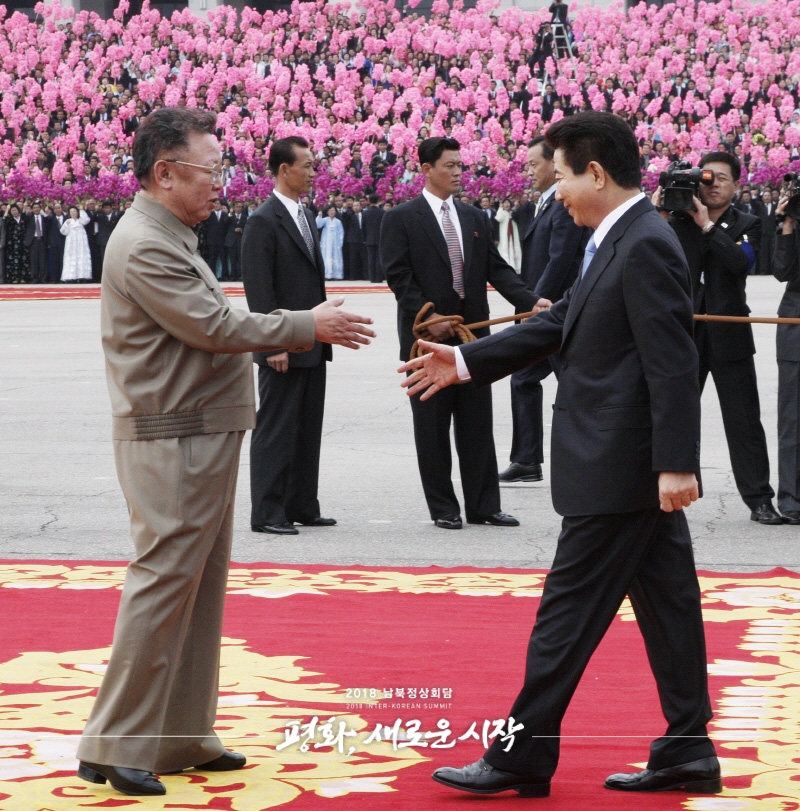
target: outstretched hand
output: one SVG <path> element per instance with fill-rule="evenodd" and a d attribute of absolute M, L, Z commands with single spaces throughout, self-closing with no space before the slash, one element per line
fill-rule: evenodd
<path fill-rule="evenodd" d="M 412 372 L 401 382 L 401 386 L 406 387 L 408 396 L 420 394 L 423 401 L 428 399 L 440 390 L 459 381 L 455 359 L 455 349 L 451 346 L 419 340 L 419 346 L 429 353 L 409 361 L 399 367 L 398 372 L 403 373 Z"/>
<path fill-rule="evenodd" d="M 373 323 L 373 319 L 353 314 L 340 309 L 345 299 L 340 297 L 330 300 L 324 301 L 311 310 L 315 320 L 316 337 L 318 341 L 342 346 L 353 349 L 359 349 L 360 344 L 368 345 L 376 333 L 364 325 Z"/>

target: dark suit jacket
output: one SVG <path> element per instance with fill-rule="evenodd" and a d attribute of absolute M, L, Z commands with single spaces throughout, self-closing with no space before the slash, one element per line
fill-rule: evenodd
<path fill-rule="evenodd" d="M 60 248 L 62 251 L 66 240 L 66 236 L 62 234 L 60 230 L 62 225 L 69 218 L 67 213 L 61 215 L 60 221 L 54 214 L 47 215 L 48 227 L 48 247 L 53 248 Z"/>
<path fill-rule="evenodd" d="M 745 287 L 748 271 L 756 262 L 762 234 L 761 222 L 757 217 L 740 212 L 731 206 L 723 214 L 714 228 L 707 235 L 688 217 L 671 217 L 670 222 L 678 237 L 687 259 L 691 275 L 694 312 L 718 315 L 749 316 L 750 310 L 747 305 Z M 707 328 L 712 351 L 718 359 L 728 361 L 739 360 L 755 353 L 751 324 L 719 323 L 708 323 Z"/>
<path fill-rule="evenodd" d="M 32 213 L 25 216 L 26 228 L 24 239 L 24 243 L 26 247 L 30 248 L 33 243 L 35 236 L 35 218 Z M 49 235 L 48 230 L 49 224 L 47 216 L 42 212 L 40 215 L 42 232 L 42 238 L 45 246 L 49 246 Z"/>
<path fill-rule="evenodd" d="M 119 213 L 113 211 L 109 219 L 102 211 L 94 214 L 91 218 L 93 222 L 97 223 L 97 231 L 96 238 L 98 246 L 103 246 L 107 245 L 109 239 L 119 219 Z"/>
<path fill-rule="evenodd" d="M 773 265 L 773 274 L 780 281 L 788 283 L 778 309 L 778 317 L 800 317 L 800 233 L 796 230 L 792 235 L 777 235 Z M 800 362 L 800 325 L 778 324 L 776 336 L 777 359 Z"/>
<path fill-rule="evenodd" d="M 369 246 L 376 246 L 380 244 L 381 226 L 382 220 L 385 213 L 383 209 L 377 206 L 370 205 L 363 211 L 362 222 L 362 228 L 365 244 Z"/>
<path fill-rule="evenodd" d="M 674 233 L 646 199 L 638 202 L 614 225 L 601 244 L 584 278 L 575 284 L 553 308 L 518 326 L 509 327 L 486 339 L 460 347 L 474 383 L 484 386 L 560 350 L 561 369 L 553 414 L 551 452 L 553 505 L 558 513 L 569 516 L 619 513 L 659 507 L 657 479 L 660 471 L 699 472 L 700 412 L 698 358 L 692 335 L 691 285 L 685 258 Z"/>
<path fill-rule="evenodd" d="M 413 326 L 417 314 L 425 303 L 433 302 L 436 312 L 441 315 L 459 314 L 462 304 L 453 287 L 453 277 L 445 238 L 429 203 L 421 196 L 385 212 L 381 231 L 380 255 L 387 281 L 398 301 L 398 324 L 401 360 L 407 360 L 414 341 Z M 462 232 L 464 256 L 464 323 L 471 323 L 488 319 L 487 282 L 491 284 L 510 302 L 523 310 L 530 310 L 536 299 L 516 273 L 501 257 L 494 243 L 488 218 L 476 208 L 454 201 Z M 477 337 L 489 334 L 489 328 L 474 332 Z"/>
<path fill-rule="evenodd" d="M 315 223 L 308 211 L 304 210 L 315 244 L 315 254 L 312 258 L 296 223 L 284 205 L 274 194 L 246 220 L 242 243 L 242 277 L 248 305 L 252 312 L 270 313 L 278 309 L 295 310 L 310 310 L 326 299 L 324 280 L 324 265 Z M 317 341 L 310 351 L 297 354 L 289 353 L 289 367 L 311 367 L 332 358 L 331 346 Z M 267 353 L 254 353 L 254 361 L 260 365 L 266 365 Z"/>
<path fill-rule="evenodd" d="M 219 248 L 223 247 L 228 227 L 228 214 L 223 211 L 218 218 L 216 212 L 212 212 L 206 221 L 206 246 Z"/>
<path fill-rule="evenodd" d="M 521 277 L 537 298 L 544 297 L 554 302 L 560 299 L 576 278 L 582 262 L 583 253 L 592 229 L 577 227 L 572 218 L 561 203 L 551 195 L 541 209 L 538 216 L 529 218 L 520 230 L 522 249 Z"/>
<path fill-rule="evenodd" d="M 236 229 L 243 229 L 246 223 L 248 216 L 247 212 L 243 211 L 240 215 L 231 214 L 228 216 L 226 233 L 223 245 L 227 248 L 235 247 L 241 241 L 243 234 L 243 230 L 238 232 Z"/>
<path fill-rule="evenodd" d="M 351 210 L 342 213 L 341 217 L 344 227 L 345 233 L 344 242 L 348 244 L 364 244 L 365 240 L 362 225 L 360 225 L 356 213 Z M 362 224 L 364 217 L 364 213 L 362 210 L 361 215 Z"/>

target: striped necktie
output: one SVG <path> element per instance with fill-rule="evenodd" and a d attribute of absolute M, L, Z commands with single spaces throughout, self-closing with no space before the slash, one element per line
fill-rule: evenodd
<path fill-rule="evenodd" d="M 304 209 L 301 203 L 298 202 L 298 214 L 297 216 L 299 229 L 307 246 L 309 253 L 313 258 L 315 254 L 313 238 L 306 218 Z"/>
<path fill-rule="evenodd" d="M 464 297 L 463 264 L 463 258 L 457 233 L 449 214 L 449 206 L 445 200 L 441 205 L 442 215 L 442 224 L 450 260 L 453 278 L 453 288 L 462 300 Z"/>

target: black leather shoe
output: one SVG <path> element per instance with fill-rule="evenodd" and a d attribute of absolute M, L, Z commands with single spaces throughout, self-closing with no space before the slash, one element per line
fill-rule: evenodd
<path fill-rule="evenodd" d="M 502 512 L 498 512 L 484 518 L 468 519 L 468 523 L 475 524 L 490 524 L 496 526 L 514 527 L 519 526 L 519 520 L 512 516 Z"/>
<path fill-rule="evenodd" d="M 261 525 L 252 525 L 250 529 L 254 532 L 263 533 L 268 533 L 282 535 L 296 535 L 300 533 L 293 524 L 288 522 L 281 522 L 281 523 Z"/>
<path fill-rule="evenodd" d="M 767 525 L 779 525 L 784 523 L 783 518 L 779 515 L 770 502 L 766 502 L 757 506 L 751 513 L 750 520 Z"/>
<path fill-rule="evenodd" d="M 791 511 L 787 510 L 782 513 L 782 519 L 783 523 L 793 525 L 800 525 L 800 511 Z"/>
<path fill-rule="evenodd" d="M 550 793 L 550 778 L 542 777 L 528 777 L 514 774 L 496 769 L 481 759 L 476 762 L 460 768 L 446 767 L 435 770 L 432 776 L 433 780 L 449 787 L 477 794 L 494 794 L 514 789 L 523 797 L 548 797 Z"/>
<path fill-rule="evenodd" d="M 223 754 L 208 762 L 200 765 L 195 766 L 195 770 L 206 771 L 231 771 L 240 769 L 244 767 L 246 763 L 246 757 L 242 754 L 226 750 Z"/>
<path fill-rule="evenodd" d="M 541 464 L 526 465 L 517 463 L 511 463 L 508 468 L 499 474 L 498 478 L 500 482 L 528 482 L 541 481 L 543 478 Z"/>
<path fill-rule="evenodd" d="M 719 763 L 717 757 L 708 757 L 693 762 L 657 770 L 645 770 L 632 774 L 620 773 L 609 776 L 604 783 L 605 787 L 613 790 L 637 792 L 648 792 L 680 790 L 692 793 L 714 794 L 723 790 Z"/>
<path fill-rule="evenodd" d="M 95 784 L 104 784 L 108 781 L 113 788 L 122 793 L 135 796 L 156 795 L 166 795 L 166 787 L 151 772 L 137 769 L 109 766 L 81 761 L 78 769 L 77 776 L 82 779 Z"/>
<path fill-rule="evenodd" d="M 301 521 L 297 522 L 304 526 L 321 527 L 333 526 L 337 524 L 337 519 L 321 517 L 317 517 L 308 521 Z"/>
<path fill-rule="evenodd" d="M 462 528 L 462 517 L 458 514 L 454 514 L 435 519 L 434 523 L 436 527 L 455 530 Z"/>

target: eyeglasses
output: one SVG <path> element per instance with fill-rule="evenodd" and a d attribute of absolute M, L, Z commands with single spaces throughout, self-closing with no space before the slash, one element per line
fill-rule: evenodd
<path fill-rule="evenodd" d="M 221 180 L 223 168 L 221 166 L 217 165 L 210 167 L 187 162 L 175 159 L 163 159 L 164 161 L 202 170 L 210 175 L 212 185 L 216 184 Z"/>

